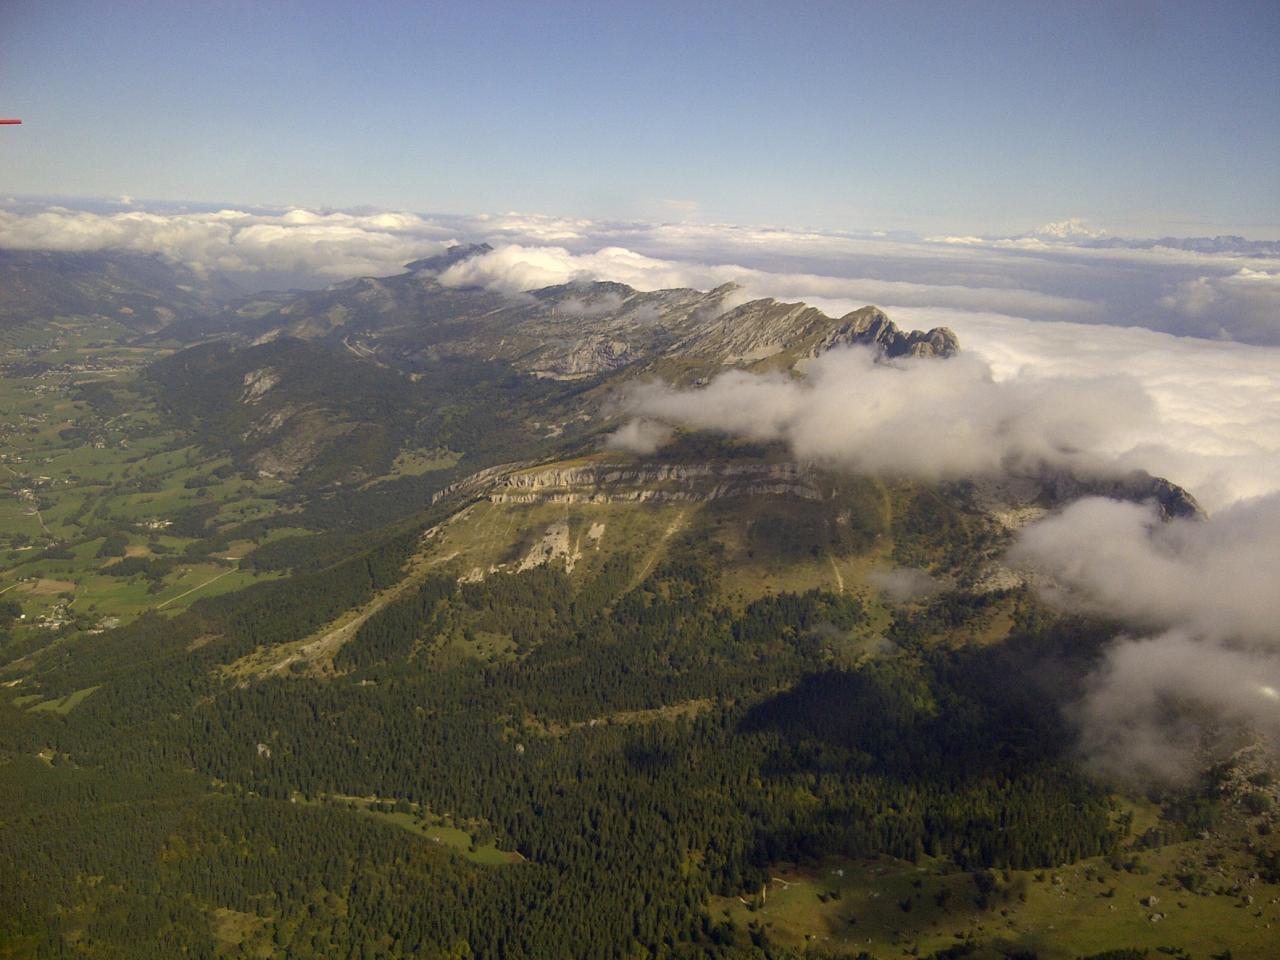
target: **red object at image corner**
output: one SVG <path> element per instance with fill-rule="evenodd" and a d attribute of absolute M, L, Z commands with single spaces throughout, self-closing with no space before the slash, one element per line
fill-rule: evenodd
<path fill-rule="evenodd" d="M 20 119 L 0 119 L 0 125 L 15 125 L 23 123 Z"/>

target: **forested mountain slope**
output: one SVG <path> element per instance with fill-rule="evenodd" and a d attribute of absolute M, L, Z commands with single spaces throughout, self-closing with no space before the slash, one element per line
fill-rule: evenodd
<path fill-rule="evenodd" d="M 441 261 L 315 293 L 252 298 L 142 341 L 111 326 L 113 366 L 90 340 L 7 347 L 14 428 L 1 438 L 18 513 L 4 540 L 0 636 L 0 957 L 498 957 L 1085 956 L 1116 947 L 1218 950 L 1228 929 L 1236 956 L 1266 956 L 1279 881 L 1270 761 L 1246 751 L 1185 790 L 1117 795 L 1081 767 L 1068 707 L 1120 624 L 1052 609 L 1005 553 L 1019 525 L 1086 493 L 1157 503 L 1166 517 L 1197 513 L 1186 493 L 1146 474 L 1080 476 L 1058 469 L 941 481 L 870 475 L 799 459 L 784 445 L 679 429 L 647 454 L 610 446 L 620 390 L 648 376 L 695 384 L 727 368 L 797 375 L 822 351 L 860 343 L 895 363 L 941 363 L 959 347 L 947 331 L 901 333 L 874 307 L 835 320 L 803 305 L 731 302 L 733 290 L 637 292 L 613 283 L 551 288 L 520 298 L 440 286 Z"/>

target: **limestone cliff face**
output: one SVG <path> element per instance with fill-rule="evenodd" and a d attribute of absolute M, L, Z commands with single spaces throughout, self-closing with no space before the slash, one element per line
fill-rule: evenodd
<path fill-rule="evenodd" d="M 458 494 L 473 494 L 517 470 L 527 467 L 528 463 L 507 463 L 486 468 L 462 478 L 436 492 L 430 500 L 433 505 L 448 497 Z"/>
<path fill-rule="evenodd" d="M 249 372 L 244 375 L 242 383 L 243 389 L 240 399 L 242 403 L 251 404 L 259 402 L 265 394 L 278 384 L 281 378 L 278 372 L 269 368 L 261 368 Z"/>
<path fill-rule="evenodd" d="M 457 495 L 459 520 L 473 511 L 490 518 L 496 509 L 507 529 L 519 532 L 530 517 L 560 517 L 533 541 L 514 533 L 512 542 L 521 544 L 520 561 L 485 559 L 466 576 L 476 580 L 500 569 L 523 569 L 561 559 L 570 570 L 588 547 L 596 550 L 604 530 L 601 513 L 591 511 L 597 504 L 630 505 L 643 512 L 646 504 L 677 504 L 667 516 L 697 516 L 695 505 L 730 498 L 793 498 L 809 504 L 779 505 L 787 516 L 822 515 L 825 533 L 812 535 L 815 549 L 853 526 L 888 544 L 902 533 L 896 523 L 910 516 L 898 508 L 912 503 L 920 492 L 906 479 L 868 486 L 815 463 L 718 460 L 684 462 L 629 460 L 612 457 L 554 463 L 512 464 L 491 468 L 460 481 L 439 496 Z M 939 499 L 964 513 L 992 537 L 959 566 L 970 588 L 979 592 L 1005 591 L 1025 585 L 1049 585 L 1040 576 L 1010 565 L 1005 551 L 1020 530 L 1079 497 L 1098 496 L 1156 504 L 1164 518 L 1198 516 L 1196 501 L 1174 484 L 1145 474 L 1085 476 L 1048 468 L 1019 475 L 984 475 L 934 485 L 925 500 Z M 772 509 L 758 503 L 739 511 L 737 503 L 719 517 L 740 517 L 744 533 L 750 531 L 753 518 Z M 554 511 L 525 512 L 523 505 L 555 505 Z M 945 543 L 950 536 L 945 525 L 939 531 Z M 952 524 L 944 510 L 938 522 Z"/>
<path fill-rule="evenodd" d="M 685 463 L 634 462 L 534 466 L 528 463 L 499 464 L 466 477 L 433 495 L 432 503 L 456 494 L 502 503 L 702 502 L 734 496 L 787 495 L 815 501 L 827 499 L 830 491 L 819 466 L 810 462 L 752 463 L 719 462 Z M 1139 472 L 1118 476 L 1083 476 L 1047 469 L 1036 475 L 975 477 L 961 482 L 971 507 L 995 520 L 999 527 L 1011 531 L 1043 517 L 1050 508 L 1086 496 L 1101 496 L 1136 502 L 1155 502 L 1164 518 L 1201 516 L 1201 509 L 1189 493 L 1169 481 Z"/>
<path fill-rule="evenodd" d="M 552 344 L 538 357 L 537 368 L 534 372 L 539 375 L 574 379 L 619 369 L 634 361 L 637 352 L 633 344 L 620 336 L 606 335 L 588 335 L 566 343 Z"/>
<path fill-rule="evenodd" d="M 812 500 L 824 499 L 815 470 L 808 465 L 799 463 L 761 464 L 702 463 L 682 464 L 594 465 L 544 469 L 510 474 L 498 481 L 485 495 L 491 502 L 504 503 L 552 502 L 583 503 L 669 501 L 702 502 L 733 496 L 768 495 L 789 495 Z"/>
<path fill-rule="evenodd" d="M 514 474 L 504 478 L 503 485 L 515 489 L 540 489 L 556 486 L 609 485 L 646 485 L 665 482 L 692 483 L 714 478 L 765 477 L 773 479 L 797 479 L 807 475 L 810 468 L 798 463 L 763 464 L 749 463 L 682 463 L 678 464 L 639 463 L 626 465 L 603 464 L 545 469 Z"/>
<path fill-rule="evenodd" d="M 1170 481 L 1139 471 L 1118 475 L 1084 475 L 1046 467 L 1033 475 L 973 477 L 960 482 L 971 507 L 990 516 L 1005 530 L 1015 531 L 1042 518 L 1052 509 L 1085 497 L 1103 497 L 1130 502 L 1154 504 L 1163 519 L 1203 517 L 1203 511 L 1190 493 Z"/>
<path fill-rule="evenodd" d="M 810 464 L 792 462 L 772 464 L 746 463 L 679 463 L 595 464 L 531 468 L 526 464 L 508 464 L 489 468 L 467 477 L 436 493 L 432 503 L 454 495 L 477 497 L 496 503 L 702 502 L 734 496 L 789 495 L 811 500 L 825 499 L 817 469 Z"/>

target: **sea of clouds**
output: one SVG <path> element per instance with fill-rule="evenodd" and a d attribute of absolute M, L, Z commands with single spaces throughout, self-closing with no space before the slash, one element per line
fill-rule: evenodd
<path fill-rule="evenodd" d="M 732 372 L 693 392 L 651 383 L 628 398 L 635 416 L 614 441 L 635 450 L 655 451 L 678 423 L 788 442 L 798 454 L 854 469 L 939 478 L 1051 464 L 1081 471 L 1145 469 L 1189 488 L 1208 512 L 1206 520 L 1160 522 L 1150 508 L 1093 498 L 1077 502 L 1023 532 L 1012 559 L 1052 579 L 1055 603 L 1117 616 L 1133 629 L 1111 646 L 1073 709 L 1087 757 L 1103 772 L 1169 779 L 1187 775 L 1208 751 L 1227 743 L 1224 726 L 1280 736 L 1280 327 L 1280 262 L 1271 246 L 1220 239 L 1195 249 L 1149 241 L 1098 246 L 1098 231 L 1069 220 L 1011 238 L 890 236 L 718 225 L 623 223 L 539 216 L 431 216 L 405 213 L 138 209 L 130 203 L 94 210 L 14 204 L 0 207 L 0 249 L 119 250 L 168 256 L 201 271 L 223 273 L 250 290 L 288 277 L 291 285 L 318 285 L 355 276 L 395 274 L 409 260 L 441 252 L 454 242 L 488 241 L 495 249 L 445 270 L 440 282 L 513 294 L 567 281 L 616 280 L 644 290 L 738 284 L 732 304 L 760 296 L 806 301 L 834 315 L 874 302 L 906 329 L 948 325 L 959 334 L 963 353 L 951 361 L 880 364 L 859 349 L 829 354 L 810 365 L 804 379 Z"/>
<path fill-rule="evenodd" d="M 0 204 L 0 249 L 98 250 L 113 249 L 165 255 L 196 269 L 230 274 L 248 288 L 261 287 L 260 278 L 287 274 L 295 286 L 315 286 L 356 276 L 395 274 L 410 260 L 438 253 L 456 241 L 489 241 L 496 249 L 451 271 L 448 281 L 513 292 L 574 280 L 610 278 L 647 290 L 680 285 L 706 289 L 731 281 L 743 286 L 746 295 L 805 300 L 831 311 L 872 302 L 886 307 L 948 308 L 1034 319 L 1149 328 L 1181 335 L 1280 346 L 1280 259 L 1273 244 L 1222 242 L 1210 253 L 1138 242 L 1124 247 L 1090 247 L 1093 231 L 1068 221 L 1015 238 L 931 237 L 823 233 L 794 229 L 707 224 L 616 222 L 525 215 L 451 216 L 379 211 L 342 211 L 140 208 L 131 201 L 91 210 L 14 201 Z"/>

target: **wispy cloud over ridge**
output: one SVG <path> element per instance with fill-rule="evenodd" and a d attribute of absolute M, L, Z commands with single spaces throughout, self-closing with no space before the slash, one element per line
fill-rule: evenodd
<path fill-rule="evenodd" d="M 784 440 L 800 458 L 824 461 L 871 474 L 903 474 L 932 480 L 1008 472 L 1034 472 L 1043 465 L 1092 471 L 1107 464 L 1104 453 L 1124 443 L 1124 437 L 1149 428 L 1155 409 L 1140 384 L 1129 378 L 1048 378 L 1025 372 L 997 382 L 988 363 L 973 354 L 962 354 L 945 362 L 884 364 L 868 348 L 829 351 L 811 363 L 799 381 L 786 374 L 723 373 L 701 389 L 677 390 L 655 382 L 635 387 L 626 404 L 638 416 L 699 428 L 714 429 L 759 440 Z"/>

